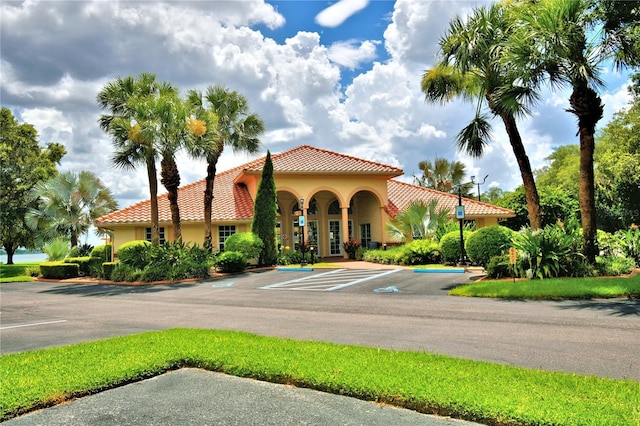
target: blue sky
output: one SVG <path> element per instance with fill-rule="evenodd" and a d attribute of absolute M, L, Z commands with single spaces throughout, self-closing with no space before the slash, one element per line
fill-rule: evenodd
<path fill-rule="evenodd" d="M 220 83 L 247 96 L 252 111 L 261 115 L 266 124 L 260 157 L 269 149 L 272 154 L 306 144 L 399 167 L 405 171 L 404 180 L 411 182 L 419 161 L 441 157 L 464 162 L 469 176 L 489 176 L 483 190 L 493 185 L 509 191 L 521 183 L 520 173 L 500 122 L 495 122 L 492 142 L 481 159 L 474 159 L 456 151 L 453 140 L 472 115 L 475 107 L 457 99 L 445 106 L 425 104 L 420 88 L 420 77 L 435 61 L 439 39 L 453 17 L 467 14 L 474 7 L 490 4 L 481 0 L 307 1 L 266 2 L 262 0 L 196 1 L 4 1 L 0 5 L 1 104 L 11 109 L 18 119 L 36 125 L 42 144 L 52 141 L 64 144 L 68 153 L 62 161 L 61 170 L 93 170 L 112 190 L 122 208 L 149 197 L 144 169 L 123 172 L 110 166 L 111 142 L 97 124 L 101 112 L 94 99 L 99 90 L 114 77 L 150 72 L 178 86 L 182 92 Z M 575 118 L 567 112 L 569 92 L 546 92 L 532 114 L 518 122 L 533 168 L 545 166 L 545 159 L 556 146 L 577 142 Z M 629 101 L 627 90 L 628 75 L 602 69 L 608 84 L 601 92 L 606 114 L 599 124 L 600 129 Z M 180 155 L 178 163 L 184 185 L 205 177 L 205 164 Z M 219 163 L 219 170 L 229 169 L 253 158 L 225 151 Z"/>

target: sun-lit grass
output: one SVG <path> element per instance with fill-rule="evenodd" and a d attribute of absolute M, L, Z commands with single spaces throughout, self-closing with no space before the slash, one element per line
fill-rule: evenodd
<path fill-rule="evenodd" d="M 640 273 L 632 277 L 600 278 L 564 278 L 537 280 L 487 280 L 477 282 L 452 289 L 449 294 L 459 296 L 504 298 L 521 299 L 582 299 L 628 297 L 640 297 Z"/>
<path fill-rule="evenodd" d="M 240 332 L 185 329 L 173 329 L 9 355 L 0 356 L 0 421 L 29 411 L 149 377 L 182 367 L 195 367 L 279 383 L 284 383 L 401 406 L 426 413 L 435 413 L 489 424 L 640 425 L 640 383 L 628 380 L 618 380 L 535 370 L 408 351 L 398 351 L 258 336 Z"/>
<path fill-rule="evenodd" d="M 0 264 L 0 283 L 5 282 L 30 282 L 35 280 L 25 272 L 27 268 L 32 268 L 37 266 L 42 262 L 27 262 L 23 263 L 17 263 L 12 265 Z"/>

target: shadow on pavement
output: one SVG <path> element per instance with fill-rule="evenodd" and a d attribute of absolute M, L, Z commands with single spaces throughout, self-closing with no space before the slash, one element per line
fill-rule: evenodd
<path fill-rule="evenodd" d="M 601 311 L 606 312 L 610 315 L 622 317 L 625 316 L 640 316 L 640 299 L 636 298 L 634 299 L 630 298 L 628 299 L 612 299 L 590 300 L 585 300 L 565 301 L 563 305 L 559 307 L 560 309 L 567 310 L 571 309 Z"/>
<path fill-rule="evenodd" d="M 149 285 L 138 285 L 134 286 L 126 285 L 100 284 L 70 284 L 62 285 L 42 291 L 42 293 L 53 294 L 76 295 L 92 297 L 99 296 L 106 296 L 104 297 L 133 294 L 149 294 L 192 287 L 198 284 L 197 282 L 184 283 L 176 282 L 178 283 Z"/>

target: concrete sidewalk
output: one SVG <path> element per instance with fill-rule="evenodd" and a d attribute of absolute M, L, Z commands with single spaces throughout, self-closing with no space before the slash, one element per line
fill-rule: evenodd
<path fill-rule="evenodd" d="M 421 414 L 413 411 L 312 390 L 236 377 L 197 369 L 182 369 L 173 372 L 76 400 L 69 403 L 38 411 L 7 421 L 5 425 L 90 426 L 123 425 L 352 425 L 382 426 L 395 425 L 470 426 L 479 424 L 449 418 Z"/>

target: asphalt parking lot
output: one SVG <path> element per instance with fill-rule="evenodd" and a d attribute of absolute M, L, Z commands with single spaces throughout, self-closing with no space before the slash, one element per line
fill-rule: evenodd
<path fill-rule="evenodd" d="M 330 270 L 247 273 L 196 282 L 143 286 L 64 283 L 1 283 L 0 350 L 4 354 L 174 327 L 190 327 L 246 331 L 263 335 L 405 350 L 416 350 L 524 367 L 640 381 L 640 300 L 623 299 L 572 301 L 512 301 L 446 296 L 449 288 L 478 279 L 478 274 L 416 273 L 407 269 L 377 271 L 350 271 Z M 215 421 L 207 424 L 235 424 Z M 297 424 L 305 423 L 303 414 Z"/>

